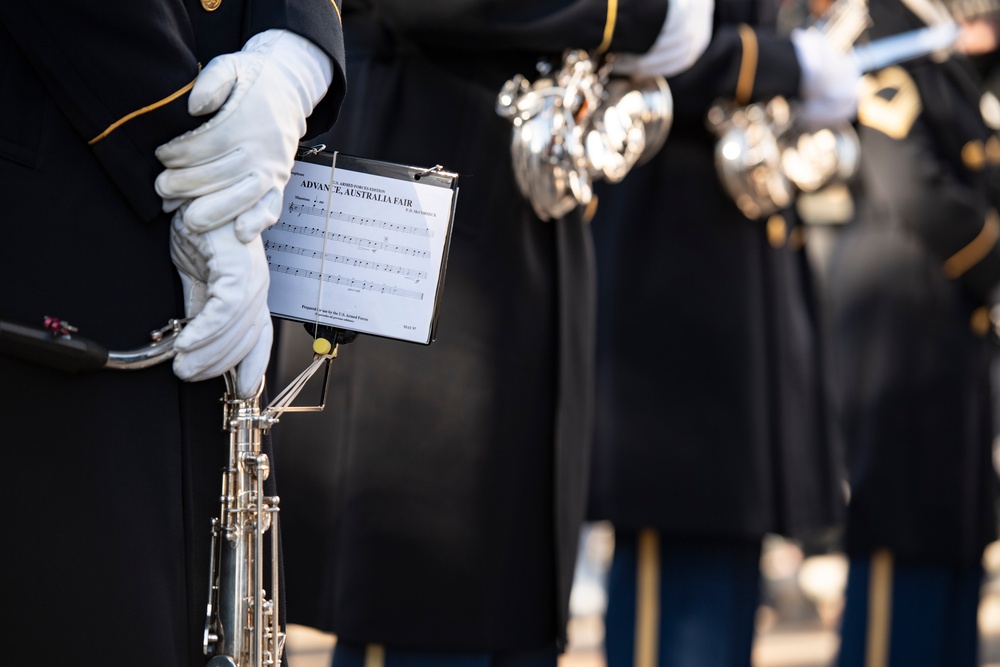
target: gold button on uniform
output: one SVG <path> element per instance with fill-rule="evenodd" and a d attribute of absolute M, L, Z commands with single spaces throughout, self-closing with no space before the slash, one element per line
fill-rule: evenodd
<path fill-rule="evenodd" d="M 992 324 L 989 312 L 989 308 L 984 305 L 974 310 L 970 318 L 970 328 L 974 334 L 980 337 L 985 337 L 989 334 Z"/>
<path fill-rule="evenodd" d="M 788 234 L 788 245 L 792 251 L 796 251 L 801 250 L 805 245 L 806 240 L 804 228 L 800 225 L 793 228 Z"/>
<path fill-rule="evenodd" d="M 777 214 L 772 216 L 767 220 L 766 227 L 766 233 L 769 244 L 774 248 L 780 248 L 785 245 L 787 238 L 787 224 L 783 216 Z"/>
<path fill-rule="evenodd" d="M 594 194 L 591 199 L 587 204 L 582 216 L 584 223 L 590 223 L 596 214 L 598 205 L 598 197 Z"/>
<path fill-rule="evenodd" d="M 220 7 L 222 0 L 201 0 L 201 4 L 203 8 L 207 11 L 214 11 Z"/>
<path fill-rule="evenodd" d="M 985 147 L 986 158 L 991 165 L 1000 165 L 1000 140 L 996 135 L 992 135 L 986 142 Z"/>
<path fill-rule="evenodd" d="M 982 142 L 974 139 L 963 146 L 961 153 L 962 160 L 966 167 L 974 171 L 978 171 L 983 168 L 985 161 L 985 151 Z"/>

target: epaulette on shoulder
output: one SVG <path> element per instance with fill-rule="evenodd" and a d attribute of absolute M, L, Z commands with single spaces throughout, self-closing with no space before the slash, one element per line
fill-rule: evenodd
<path fill-rule="evenodd" d="M 890 67 L 879 71 L 868 74 L 863 78 L 861 91 L 859 96 L 858 119 L 860 124 L 877 130 L 895 139 L 905 138 L 909 133 L 922 108 L 919 92 L 911 76 L 902 67 Z"/>

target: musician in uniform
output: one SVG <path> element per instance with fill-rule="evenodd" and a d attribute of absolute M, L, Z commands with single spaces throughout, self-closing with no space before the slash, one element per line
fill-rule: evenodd
<path fill-rule="evenodd" d="M 991 453 L 994 433 L 989 372 L 994 351 L 988 307 L 995 303 L 1000 270 L 998 177 L 1000 173 L 1000 140 L 979 112 L 983 85 L 971 60 L 957 52 L 918 59 L 867 74 L 858 115 L 863 163 L 856 187 L 857 219 L 846 228 L 831 261 L 829 290 L 839 416 L 848 455 L 850 490 L 844 545 L 850 561 L 839 665 L 969 666 L 978 664 L 977 622 L 984 547 L 996 537 L 997 478 Z M 965 16 L 964 5 L 910 0 L 873 0 L 871 35 L 881 37 L 952 20 L 949 11 Z M 970 39 L 974 32 L 987 34 L 987 49 L 997 45 L 992 16 L 970 21 L 958 44 L 961 49 L 983 49 Z"/>
<path fill-rule="evenodd" d="M 598 271 L 597 416 L 589 517 L 614 525 L 615 547 L 609 575 L 605 647 L 609 666 L 736 666 L 749 664 L 761 593 L 760 562 L 763 538 L 770 533 L 822 543 L 840 520 L 843 502 L 827 408 L 816 301 L 804 246 L 806 234 L 790 207 L 758 219 L 749 219 L 722 187 L 715 163 L 716 137 L 705 121 L 711 106 L 720 99 L 744 105 L 781 96 L 800 104 L 800 121 L 814 125 L 851 119 L 856 107 L 857 66 L 815 31 L 780 36 L 771 28 L 773 3 L 717 2 L 711 45 L 690 70 L 668 79 L 675 102 L 675 121 L 662 151 L 618 184 L 598 187 L 599 204 L 593 224 Z"/>
<path fill-rule="evenodd" d="M 593 345 L 593 258 L 589 232 L 578 210 L 554 221 L 540 221 L 516 187 L 511 159 L 512 126 L 495 112 L 499 90 L 515 73 L 534 78 L 540 58 L 558 67 L 567 48 L 643 53 L 655 46 L 665 62 L 684 61 L 703 48 L 691 35 L 707 35 L 707 12 L 694 2 L 672 24 L 667 2 L 580 0 L 565 2 L 455 0 L 370 0 L 354 2 L 345 14 L 352 91 L 337 129 L 322 142 L 346 153 L 428 167 L 438 163 L 459 174 L 460 189 L 436 338 L 427 348 L 362 335 L 339 354 L 328 408 L 319 418 L 283 424 L 276 448 L 279 481 L 297 490 L 282 501 L 290 620 L 337 634 L 334 665 L 553 665 L 565 638 L 570 585 L 584 509 L 588 445 L 591 437 Z M 302 361 L 281 350 L 278 376 L 292 374 Z"/>
<path fill-rule="evenodd" d="M 259 230 L 270 223 L 301 134 L 325 132 L 335 120 L 345 91 L 343 44 L 338 6 L 327 0 L 137 0 L 36 2 L 12 0 L 0 4 L 0 60 L 5 100 L 0 106 L 0 173 L 5 257 L 0 262 L 0 320 L 35 328 L 48 316 L 62 319 L 53 328 L 119 350 L 141 347 L 172 318 L 193 317 L 176 341 L 176 363 L 123 374 L 109 370 L 73 376 L 0 353 L 6 490 L 13 509 L 6 513 L 4 571 L 6 661 L 17 664 L 202 665 L 212 516 L 218 513 L 220 476 L 229 441 L 221 427 L 223 380 L 202 381 L 239 366 L 239 394 L 251 393 L 263 374 L 272 340 L 266 303 L 267 271 Z"/>

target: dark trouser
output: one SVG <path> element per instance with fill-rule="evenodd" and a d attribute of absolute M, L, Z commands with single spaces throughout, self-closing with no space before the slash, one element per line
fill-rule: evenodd
<path fill-rule="evenodd" d="M 978 637 L 977 616 L 983 573 L 981 565 L 958 567 L 894 563 L 889 551 L 879 551 L 870 558 L 851 559 L 841 634 L 841 646 L 837 665 L 841 667 L 972 667 L 978 664 Z"/>
<path fill-rule="evenodd" d="M 376 644 L 353 644 L 345 642 L 338 642 L 334 649 L 332 667 L 556 667 L 558 652 L 555 645 L 550 648 L 531 651 L 474 652 L 397 649 Z"/>
<path fill-rule="evenodd" d="M 616 531 L 614 556 L 610 573 L 605 645 L 609 667 L 749 667 L 754 634 L 754 621 L 760 598 L 760 542 L 672 540 L 660 538 L 655 531 L 642 531 L 638 534 Z"/>

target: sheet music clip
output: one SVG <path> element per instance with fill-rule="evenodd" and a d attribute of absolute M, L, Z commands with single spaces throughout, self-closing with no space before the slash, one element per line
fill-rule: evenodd
<path fill-rule="evenodd" d="M 431 174 L 436 172 L 440 172 L 444 170 L 443 165 L 437 164 L 432 167 L 423 170 L 415 174 L 414 175 L 414 180 L 419 180 L 423 177 Z"/>
<path fill-rule="evenodd" d="M 300 145 L 297 157 L 315 156 L 326 150 L 326 144 L 318 144 L 310 147 Z"/>

